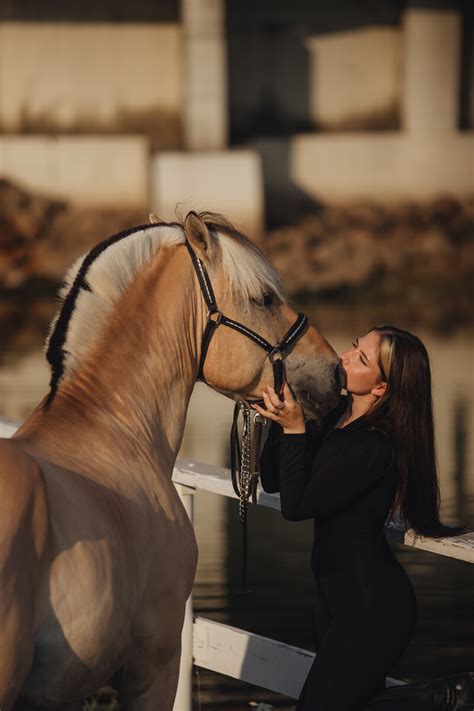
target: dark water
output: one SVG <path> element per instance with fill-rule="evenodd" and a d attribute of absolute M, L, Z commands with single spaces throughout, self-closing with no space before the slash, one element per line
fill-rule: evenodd
<path fill-rule="evenodd" d="M 224 576 L 220 570 L 214 577 L 203 552 L 194 593 L 194 606 L 196 614 L 314 651 L 312 635 L 312 613 L 314 606 L 314 585 L 309 569 L 309 559 L 312 536 L 312 522 L 285 522 L 277 511 L 260 507 L 251 511 L 249 526 L 251 549 L 249 564 L 250 594 L 240 595 L 241 534 L 236 502 L 230 500 L 226 505 L 229 521 L 226 533 L 230 542 Z M 410 681 L 414 681 L 463 670 L 474 670 L 474 566 L 468 563 L 394 544 L 393 548 L 398 559 L 406 570 L 415 588 L 418 604 L 418 619 L 415 633 L 408 648 L 389 676 Z M 265 701 L 279 708 L 292 708 L 293 702 L 278 695 L 230 680 L 200 669 L 201 709 L 217 708 L 245 709 L 251 700 Z M 472 496 L 469 501 L 471 517 L 474 509 Z M 198 702 L 198 686 L 195 678 L 195 697 Z M 202 494 L 206 498 L 214 495 Z"/>
<path fill-rule="evenodd" d="M 194 594 L 195 614 L 308 649 L 313 649 L 312 626 L 315 592 L 309 565 L 312 530 L 311 522 L 285 522 L 278 511 L 257 507 L 250 510 L 249 531 L 251 546 L 248 575 L 251 593 L 240 595 L 241 553 L 241 529 L 238 521 L 236 501 L 199 491 L 195 498 L 195 525 L 200 551 L 200 556 Z M 413 640 L 390 675 L 409 682 L 463 670 L 474 670 L 474 565 L 399 545 L 392 546 L 413 583 L 418 601 L 418 620 Z M 443 517 L 447 523 L 474 520 L 474 433 L 473 342 L 471 334 L 465 329 L 449 335 L 416 332 L 425 342 L 431 357 L 434 383 L 435 417 Z M 228 463 L 228 437 L 232 403 L 199 384 L 191 400 L 181 456 L 224 466 Z M 23 419 L 46 391 L 49 374 L 39 346 L 22 352 L 4 353 L 0 371 L 0 415 Z M 290 709 L 295 706 L 292 700 L 211 672 L 196 669 L 194 677 L 194 709 L 248 710 L 251 701 L 270 702 L 275 708 Z M 334 329 L 331 313 L 320 311 L 313 320 L 339 353 L 369 323 L 384 321 L 359 314 Z"/>
<path fill-rule="evenodd" d="M 260 507 L 258 511 L 252 510 L 249 529 L 252 543 L 249 567 L 250 595 L 240 595 L 240 532 L 236 502 L 230 501 L 226 507 L 230 517 L 227 532 L 230 542 L 226 568 L 226 584 L 210 577 L 204 560 L 195 588 L 194 605 L 197 614 L 297 646 L 314 650 L 312 634 L 312 615 L 315 597 L 313 581 L 309 569 L 309 560 L 312 537 L 312 522 L 285 522 L 277 511 Z M 396 556 L 407 572 L 415 588 L 418 604 L 418 621 L 411 643 L 390 676 L 407 681 L 414 681 L 463 670 L 474 670 L 474 566 L 468 563 L 398 545 L 393 545 Z M 201 670 L 201 709 L 214 708 L 245 709 L 251 700 L 265 701 L 279 708 L 293 708 L 294 702 L 277 695 Z M 470 498 L 471 513 L 474 507 Z"/>

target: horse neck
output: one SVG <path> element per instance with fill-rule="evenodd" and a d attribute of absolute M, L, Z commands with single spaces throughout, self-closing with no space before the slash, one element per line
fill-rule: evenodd
<path fill-rule="evenodd" d="M 176 247 L 161 250 L 146 275 L 140 274 L 119 303 L 106 331 L 86 358 L 75 377 L 61 385 L 48 409 L 40 409 L 33 416 L 30 431 L 27 423 L 22 430 L 32 449 L 40 456 L 68 467 L 76 462 L 91 461 L 91 466 L 118 472 L 133 465 L 134 470 L 159 470 L 170 476 L 183 436 L 187 408 L 196 377 L 201 335 L 204 329 L 205 307 L 194 277 L 192 264 L 185 249 Z"/>

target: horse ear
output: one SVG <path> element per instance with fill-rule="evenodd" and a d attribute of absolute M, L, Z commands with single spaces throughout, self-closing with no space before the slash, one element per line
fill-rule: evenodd
<path fill-rule="evenodd" d="M 193 210 L 187 214 L 184 223 L 184 228 L 186 237 L 192 248 L 199 258 L 206 260 L 212 259 L 213 245 L 211 236 L 205 224 Z"/>
<path fill-rule="evenodd" d="M 152 224 L 162 224 L 164 221 L 154 213 L 150 213 L 149 216 L 149 222 Z"/>

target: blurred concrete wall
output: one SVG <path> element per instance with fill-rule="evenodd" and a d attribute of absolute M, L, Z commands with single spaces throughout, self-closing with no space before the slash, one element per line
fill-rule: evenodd
<path fill-rule="evenodd" d="M 183 91 L 182 30 L 179 24 L 51 23 L 33 23 L 3 22 L 0 26 L 0 131 L 12 133 L 93 133 L 97 132 L 118 133 L 137 132 L 151 134 L 160 147 L 177 147 L 181 145 Z"/>
<path fill-rule="evenodd" d="M 360 5 L 356 0 L 336 0 L 330 5 L 301 0 L 276 4 L 268 0 L 182 0 L 181 6 L 167 0 L 160 15 L 158 2 L 141 0 L 132 8 L 124 1 L 73 6 L 72 2 L 46 4 L 55 11 L 40 14 L 36 3 L 9 0 L 0 17 L 0 173 L 40 190 L 81 202 L 147 205 L 170 216 L 178 204 L 242 216 L 242 227 L 258 232 L 273 206 L 287 214 L 318 199 L 377 199 L 424 198 L 447 192 L 461 197 L 474 191 L 471 157 L 473 117 L 474 23 L 471 0 L 408 0 L 402 7 L 394 0 Z"/>
<path fill-rule="evenodd" d="M 366 27 L 349 31 L 310 37 L 306 42 L 310 55 L 310 112 L 312 124 L 320 129 L 339 130 L 349 129 L 392 128 L 397 125 L 401 94 L 402 34 L 398 28 L 380 27 Z"/>
<path fill-rule="evenodd" d="M 0 135 L 0 176 L 18 181 L 29 190 L 82 205 L 146 209 L 149 204 L 149 141 L 141 136 L 118 135 L 98 136 Z"/>

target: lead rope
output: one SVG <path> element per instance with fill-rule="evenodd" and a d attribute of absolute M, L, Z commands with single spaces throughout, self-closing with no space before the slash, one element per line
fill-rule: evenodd
<path fill-rule="evenodd" d="M 239 499 L 239 519 L 242 525 L 242 592 L 248 592 L 247 583 L 248 535 L 248 501 L 256 502 L 259 471 L 259 461 L 263 426 L 266 421 L 258 413 L 254 413 L 244 400 L 240 400 L 235 404 L 233 421 L 231 431 L 231 471 L 233 487 L 235 492 Z M 238 421 L 241 413 L 243 417 L 243 422 L 241 443 L 239 440 Z"/>

